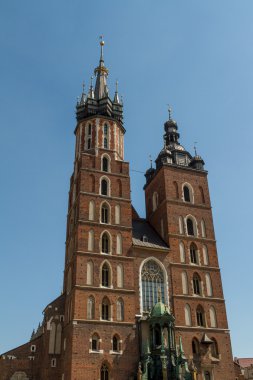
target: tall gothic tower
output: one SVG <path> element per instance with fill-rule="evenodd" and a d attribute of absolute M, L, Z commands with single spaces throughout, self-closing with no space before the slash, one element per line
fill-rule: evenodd
<path fill-rule="evenodd" d="M 156 167 L 147 170 L 145 187 L 146 217 L 141 219 L 131 204 L 130 189 L 129 164 L 124 159 L 124 146 L 123 105 L 119 98 L 117 84 L 114 98 L 110 98 L 107 83 L 108 71 L 104 63 L 103 51 L 104 41 L 100 42 L 101 52 L 99 64 L 95 71 L 96 81 L 94 89 L 92 82 L 87 96 L 83 91 L 76 107 L 75 150 L 74 170 L 70 180 L 63 293 L 44 308 L 43 322 L 33 334 L 29 342 L 2 355 L 0 362 L 0 380 L 189 380 L 235 380 L 230 340 L 215 240 L 207 177 L 203 159 L 196 154 L 192 156 L 180 143 L 177 123 L 171 118 L 165 123 L 164 145 L 156 160 Z"/>

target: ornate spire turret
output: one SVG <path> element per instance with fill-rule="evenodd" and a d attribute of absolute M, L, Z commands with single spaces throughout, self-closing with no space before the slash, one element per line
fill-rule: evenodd
<path fill-rule="evenodd" d="M 118 79 L 116 82 L 116 86 L 114 98 L 113 102 L 116 104 L 120 104 L 120 102 L 118 92 Z"/>
<path fill-rule="evenodd" d="M 105 43 L 102 36 L 100 36 L 100 48 L 101 46 L 100 57 L 99 66 L 93 71 L 96 76 L 95 95 L 95 99 L 99 100 L 100 99 L 107 97 L 109 93 L 107 85 L 107 77 L 109 72 L 107 68 L 106 68 L 104 64 L 103 49 Z"/>

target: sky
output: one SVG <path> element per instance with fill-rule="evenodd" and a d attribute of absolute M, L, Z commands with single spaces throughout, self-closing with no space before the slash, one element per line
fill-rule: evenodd
<path fill-rule="evenodd" d="M 119 90 L 124 100 L 125 158 L 130 162 L 132 201 L 141 216 L 145 216 L 143 187 L 145 170 L 149 167 L 149 154 L 154 160 L 163 146 L 163 124 L 168 118 L 168 103 L 173 108 L 173 117 L 178 123 L 181 143 L 193 154 L 194 141 L 209 173 L 209 181 L 218 251 L 234 357 L 253 357 L 252 296 L 253 249 L 251 244 L 253 207 L 252 202 L 252 157 L 253 45 L 252 0 L 130 0 L 126 1 L 44 0 L 0 1 L 0 170 L 1 176 L 0 229 L 1 233 L 0 298 L 0 353 L 28 341 L 33 330 L 41 320 L 44 307 L 61 293 L 62 288 L 68 191 L 74 156 L 75 104 L 84 80 L 87 86 L 99 59 L 99 35 L 103 34 L 105 42 L 105 62 L 110 71 L 109 78 L 110 94 L 114 93 L 115 81 L 119 80 Z"/>

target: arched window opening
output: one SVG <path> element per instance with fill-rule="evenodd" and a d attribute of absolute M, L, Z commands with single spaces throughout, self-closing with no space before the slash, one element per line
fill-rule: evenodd
<path fill-rule="evenodd" d="M 192 219 L 188 217 L 187 220 L 187 234 L 191 236 L 194 236 L 195 234 L 194 223 Z"/>
<path fill-rule="evenodd" d="M 185 308 L 185 324 L 186 326 L 190 326 L 192 325 L 191 316 L 191 309 L 188 303 L 187 305 L 186 303 Z"/>
<path fill-rule="evenodd" d="M 50 327 L 51 329 L 50 328 L 49 344 L 49 354 L 54 354 L 55 343 L 56 333 L 56 324 L 53 322 L 52 322 Z"/>
<path fill-rule="evenodd" d="M 90 230 L 88 233 L 88 251 L 94 251 L 94 230 Z"/>
<path fill-rule="evenodd" d="M 104 253 L 109 254 L 110 250 L 110 239 L 107 233 L 105 231 L 102 236 L 102 253 Z"/>
<path fill-rule="evenodd" d="M 104 156 L 102 158 L 102 171 L 107 172 L 109 172 L 109 161 L 108 157 Z"/>
<path fill-rule="evenodd" d="M 108 195 L 108 182 L 104 177 L 101 181 L 101 195 L 106 195 L 104 196 Z"/>
<path fill-rule="evenodd" d="M 110 315 L 109 313 L 110 303 L 109 305 L 109 300 L 105 297 L 102 302 L 102 320 L 109 320 Z"/>
<path fill-rule="evenodd" d="M 165 281 L 163 272 L 161 268 L 155 260 L 149 260 L 144 264 L 141 272 L 142 288 L 142 303 L 143 311 L 148 311 L 158 302 L 158 298 L 159 292 L 161 295 L 161 301 L 165 304 Z"/>
<path fill-rule="evenodd" d="M 112 346 L 112 350 L 115 352 L 119 352 L 120 350 L 120 340 L 118 336 L 116 335 L 113 336 Z"/>
<path fill-rule="evenodd" d="M 106 123 L 103 127 L 103 147 L 106 149 L 110 148 L 109 147 L 108 140 L 109 142 L 109 131 L 108 126 Z"/>
<path fill-rule="evenodd" d="M 199 342 L 195 337 L 192 341 L 192 351 L 193 355 L 198 355 L 200 351 Z"/>
<path fill-rule="evenodd" d="M 179 194 L 178 185 L 176 181 L 173 182 L 174 190 L 175 198 L 178 199 L 179 198 Z"/>
<path fill-rule="evenodd" d="M 201 223 L 201 233 L 202 237 L 204 237 L 205 239 L 206 235 L 206 229 L 204 220 L 202 218 Z"/>
<path fill-rule="evenodd" d="M 93 263 L 90 259 L 87 263 L 87 285 L 93 285 Z"/>
<path fill-rule="evenodd" d="M 102 364 L 100 371 L 100 380 L 109 380 L 109 372 L 108 368 L 106 364 Z"/>
<path fill-rule="evenodd" d="M 101 223 L 103 223 L 108 224 L 109 222 L 110 214 L 109 216 L 110 212 L 109 207 L 106 203 L 103 203 L 101 209 Z"/>
<path fill-rule="evenodd" d="M 213 294 L 212 284 L 210 274 L 208 273 L 207 272 L 205 276 L 206 280 L 206 286 L 207 296 L 211 297 Z"/>
<path fill-rule="evenodd" d="M 209 310 L 210 318 L 210 325 L 212 328 L 216 328 L 217 326 L 217 321 L 215 308 L 212 305 Z"/>
<path fill-rule="evenodd" d="M 201 203 L 205 204 L 205 198 L 203 189 L 200 185 L 199 187 L 200 195 L 201 199 Z"/>
<path fill-rule="evenodd" d="M 211 380 L 211 375 L 209 371 L 204 371 L 204 380 Z"/>
<path fill-rule="evenodd" d="M 205 327 L 205 319 L 204 312 L 203 308 L 199 305 L 197 308 L 196 313 L 197 326 Z"/>
<path fill-rule="evenodd" d="M 206 246 L 204 244 L 203 249 L 203 261 L 204 265 L 208 265 L 209 264 L 208 251 Z"/>
<path fill-rule="evenodd" d="M 122 299 L 118 299 L 117 302 L 117 308 L 116 313 L 118 322 L 119 321 L 123 321 L 124 319 L 124 303 Z"/>
<path fill-rule="evenodd" d="M 191 263 L 194 264 L 198 264 L 198 254 L 196 245 L 193 242 L 190 246 L 190 255 Z"/>
<path fill-rule="evenodd" d="M 184 295 L 187 295 L 188 293 L 188 279 L 187 274 L 186 272 L 182 272 L 182 291 Z"/>
<path fill-rule="evenodd" d="M 117 267 L 117 287 L 122 288 L 123 288 L 123 266 L 120 264 L 118 264 Z"/>
<path fill-rule="evenodd" d="M 93 200 L 89 202 L 89 219 L 90 221 L 94 221 L 95 217 L 95 204 Z"/>
<path fill-rule="evenodd" d="M 154 192 L 152 197 L 152 201 L 153 211 L 155 211 L 157 209 L 158 205 L 158 193 L 156 192 Z"/>
<path fill-rule="evenodd" d="M 195 273 L 193 276 L 193 293 L 196 295 L 201 295 L 201 280 L 198 274 Z"/>
<path fill-rule="evenodd" d="M 189 187 L 185 185 L 183 188 L 183 194 L 185 203 L 186 202 L 191 202 L 191 196 Z"/>
<path fill-rule="evenodd" d="M 110 269 L 108 264 L 106 263 L 104 263 L 102 267 L 102 286 L 107 287 L 109 287 L 110 283 Z"/>
<path fill-rule="evenodd" d="M 179 245 L 180 255 L 180 259 L 181 263 L 185 263 L 185 250 L 183 242 L 180 242 Z"/>
<path fill-rule="evenodd" d="M 91 137 L 88 137 L 87 142 L 87 148 L 88 150 L 91 149 Z"/>
<path fill-rule="evenodd" d="M 94 194 L 95 190 L 95 179 L 94 175 L 91 174 L 89 177 L 89 183 L 90 187 L 89 185 L 90 192 L 93 192 Z"/>
<path fill-rule="evenodd" d="M 116 241 L 116 253 L 120 255 L 122 254 L 122 236 L 121 234 L 117 234 Z"/>
<path fill-rule="evenodd" d="M 95 320 L 95 300 L 93 296 L 89 296 L 87 302 L 87 319 L 93 320 L 94 318 Z"/>
<path fill-rule="evenodd" d="M 97 335 L 96 333 L 92 335 L 91 344 L 91 350 L 94 351 L 99 351 L 99 338 L 98 333 Z"/>
<path fill-rule="evenodd" d="M 115 224 L 120 224 L 120 213 L 121 215 L 120 205 L 116 205 L 115 208 Z"/>
<path fill-rule="evenodd" d="M 216 339 L 212 337 L 211 339 L 213 342 L 211 346 L 211 353 L 214 358 L 219 358 L 219 354 L 218 345 Z"/>
<path fill-rule="evenodd" d="M 179 233 L 182 234 L 184 233 L 184 227 L 183 220 L 182 216 L 179 216 Z"/>

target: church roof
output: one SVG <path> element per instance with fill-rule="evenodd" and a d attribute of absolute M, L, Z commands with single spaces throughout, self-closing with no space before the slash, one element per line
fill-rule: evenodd
<path fill-rule="evenodd" d="M 136 246 L 140 246 L 150 248 L 168 250 L 168 246 L 167 245 L 161 238 L 158 234 L 145 219 L 137 219 L 139 220 L 134 220 L 132 221 L 133 231 L 133 245 Z"/>
<path fill-rule="evenodd" d="M 248 366 L 253 365 L 253 358 L 235 358 L 235 362 L 236 362 L 243 368 L 250 367 Z"/>

